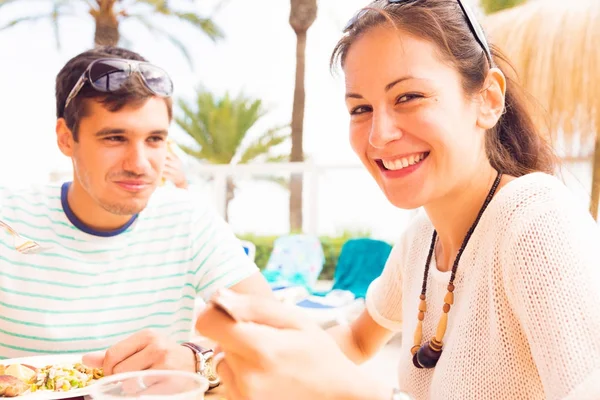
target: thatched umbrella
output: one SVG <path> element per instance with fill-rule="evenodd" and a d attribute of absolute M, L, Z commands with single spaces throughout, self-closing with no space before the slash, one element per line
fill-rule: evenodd
<path fill-rule="evenodd" d="M 563 157 L 574 159 L 593 158 L 592 196 L 590 210 L 593 216 L 597 217 L 600 194 L 600 0 L 546 0 L 532 2 L 490 15 L 483 22 L 492 42 L 507 54 L 518 72 L 521 83 L 548 113 L 538 115 L 538 121 L 551 130 L 554 143 L 559 143 L 558 150 Z"/>

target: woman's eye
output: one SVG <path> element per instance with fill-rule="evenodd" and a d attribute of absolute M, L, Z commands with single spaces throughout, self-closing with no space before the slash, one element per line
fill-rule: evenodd
<path fill-rule="evenodd" d="M 418 94 L 406 94 L 397 98 L 397 103 L 405 103 L 412 100 L 419 98 L 423 97 L 422 96 Z"/>
<path fill-rule="evenodd" d="M 369 112 L 373 109 L 369 106 L 358 106 L 356 107 L 351 109 L 350 114 L 353 115 L 358 115 L 362 114 L 366 112 Z"/>

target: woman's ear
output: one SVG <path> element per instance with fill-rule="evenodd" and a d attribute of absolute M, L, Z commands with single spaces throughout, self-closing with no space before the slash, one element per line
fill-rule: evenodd
<path fill-rule="evenodd" d="M 504 111 L 505 104 L 506 82 L 506 78 L 500 69 L 496 68 L 492 68 L 488 73 L 481 96 L 481 102 L 477 121 L 477 125 L 485 130 L 490 129 L 496 125 L 501 116 Z"/>

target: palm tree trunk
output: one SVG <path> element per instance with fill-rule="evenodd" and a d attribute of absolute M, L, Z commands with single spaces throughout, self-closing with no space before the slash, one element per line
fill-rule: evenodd
<path fill-rule="evenodd" d="M 119 23 L 114 8 L 116 0 L 101 0 L 98 9 L 91 9 L 90 13 L 95 20 L 95 28 L 94 43 L 96 47 L 108 45 L 109 46 L 117 46 L 120 38 L 119 29 Z"/>
<path fill-rule="evenodd" d="M 592 183 L 591 198 L 590 211 L 594 219 L 597 220 L 599 204 L 600 200 L 600 132 L 596 133 L 595 149 L 593 161 L 593 170 Z"/>
<path fill-rule="evenodd" d="M 291 130 L 291 134 L 292 144 L 290 162 L 300 162 L 304 160 L 303 151 L 303 127 L 305 103 L 305 56 L 307 36 L 307 31 L 296 32 L 297 39 L 296 60 L 296 69 L 295 86 L 292 115 Z M 302 231 L 303 223 L 302 203 L 303 181 L 303 174 L 292 174 L 290 182 L 290 230 L 294 232 Z"/>

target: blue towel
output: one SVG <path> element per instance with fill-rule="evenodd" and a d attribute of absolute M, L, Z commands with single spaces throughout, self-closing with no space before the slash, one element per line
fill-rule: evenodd
<path fill-rule="evenodd" d="M 391 245 L 383 241 L 367 238 L 349 239 L 343 246 L 336 267 L 334 278 L 334 284 L 332 289 L 347 290 L 353 293 L 356 298 L 365 298 L 367 290 L 372 281 L 380 276 L 392 249 Z"/>

